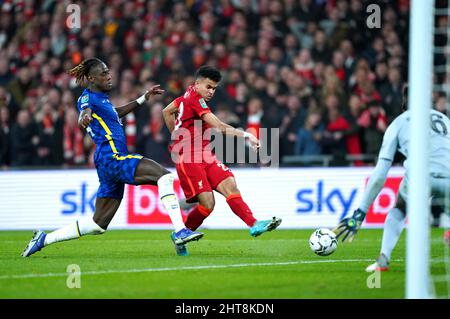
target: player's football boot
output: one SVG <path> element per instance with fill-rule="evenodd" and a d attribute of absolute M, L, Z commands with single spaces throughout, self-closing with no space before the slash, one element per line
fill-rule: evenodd
<path fill-rule="evenodd" d="M 383 271 L 388 271 L 389 269 L 389 261 L 387 257 L 383 254 L 380 254 L 375 263 L 374 263 L 370 265 L 366 268 L 366 272 Z"/>
<path fill-rule="evenodd" d="M 39 251 L 44 247 L 44 243 L 46 235 L 47 234 L 42 231 L 35 231 L 31 240 L 28 244 L 26 248 L 24 250 L 22 254 L 23 257 L 27 257 Z"/>
<path fill-rule="evenodd" d="M 258 221 L 250 228 L 250 234 L 251 236 L 256 237 L 264 233 L 265 232 L 271 231 L 275 229 L 280 225 L 282 220 L 281 218 L 274 217 L 270 220 L 266 220 Z"/>
<path fill-rule="evenodd" d="M 170 237 L 174 243 L 175 250 L 177 255 L 180 256 L 188 256 L 188 252 L 185 244 L 175 244 L 176 237 L 175 236 L 175 232 L 173 232 Z"/>
<path fill-rule="evenodd" d="M 173 232 L 171 238 L 175 245 L 185 244 L 189 242 L 194 240 L 198 240 L 203 237 L 203 233 L 191 231 L 191 230 L 187 228 L 183 228 L 183 229 L 177 232 Z"/>

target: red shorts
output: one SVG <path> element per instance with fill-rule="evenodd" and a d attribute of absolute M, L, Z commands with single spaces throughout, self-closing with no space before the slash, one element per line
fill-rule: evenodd
<path fill-rule="evenodd" d="M 229 177 L 234 177 L 234 176 L 230 169 L 216 158 L 212 161 L 208 161 L 208 163 L 185 163 L 181 156 L 179 161 L 176 165 L 176 169 L 179 177 L 180 183 L 186 197 L 187 203 L 197 202 L 197 195 L 204 192 L 211 192 L 224 180 Z"/>

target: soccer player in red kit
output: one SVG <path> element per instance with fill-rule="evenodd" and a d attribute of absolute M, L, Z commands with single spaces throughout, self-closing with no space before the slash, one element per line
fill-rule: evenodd
<path fill-rule="evenodd" d="M 186 227 L 192 230 L 197 229 L 213 210 L 215 205 L 213 190 L 215 190 L 224 196 L 232 211 L 250 227 L 250 235 L 254 237 L 258 236 L 265 232 L 273 230 L 280 225 L 282 219 L 274 217 L 270 220 L 257 221 L 249 207 L 242 198 L 233 174 L 229 168 L 219 161 L 211 150 L 209 137 L 205 137 L 205 130 L 211 128 L 228 135 L 243 137 L 248 140 L 252 148 L 256 150 L 260 147 L 260 142 L 255 136 L 249 133 L 235 128 L 222 122 L 212 113 L 207 104 L 212 98 L 222 77 L 218 70 L 209 66 L 201 66 L 195 74 L 195 83 L 189 87 L 185 93 L 170 103 L 163 111 L 164 120 L 172 136 L 173 142 L 170 147 L 182 188 L 185 194 L 188 203 L 198 202 L 197 206 L 190 212 L 185 223 Z M 184 244 L 178 245 L 174 244 L 178 255 L 188 255 Z"/>

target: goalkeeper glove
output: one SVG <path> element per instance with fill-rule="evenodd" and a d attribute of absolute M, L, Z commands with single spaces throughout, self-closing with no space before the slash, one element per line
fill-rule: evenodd
<path fill-rule="evenodd" d="M 362 210 L 358 209 L 353 212 L 352 217 L 342 219 L 338 225 L 333 231 L 336 235 L 336 239 L 343 235 L 342 242 L 344 242 L 348 238 L 351 243 L 365 218 L 366 214 Z"/>

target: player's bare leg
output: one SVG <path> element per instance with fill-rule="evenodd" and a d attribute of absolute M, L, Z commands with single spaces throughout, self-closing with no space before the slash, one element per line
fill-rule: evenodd
<path fill-rule="evenodd" d="M 95 211 L 93 218 L 89 217 L 80 219 L 75 222 L 47 234 L 42 231 L 35 232 L 32 239 L 25 249 L 22 255 L 23 257 L 27 257 L 42 249 L 44 247 L 53 243 L 75 239 L 85 235 L 96 235 L 103 234 L 120 206 L 121 199 L 109 198 L 96 198 Z"/>
<path fill-rule="evenodd" d="M 171 173 L 169 171 L 158 163 L 150 159 L 146 158 L 142 158 L 136 168 L 135 175 L 135 180 L 136 184 L 140 185 L 149 184 L 153 185 L 157 185 L 157 181 L 163 176 Z"/>
<path fill-rule="evenodd" d="M 396 207 L 390 210 L 387 216 L 385 221 L 382 241 L 382 245 L 380 254 L 375 262 L 367 267 L 366 272 L 381 271 L 385 271 L 389 270 L 389 265 L 391 257 L 391 254 L 397 243 L 404 227 L 404 221 L 406 216 L 405 212 L 406 208 L 405 202 L 399 194 Z"/>
<path fill-rule="evenodd" d="M 197 204 L 195 203 L 188 203 L 186 199 L 184 198 L 179 200 L 180 209 L 185 212 L 188 212 L 192 210 Z"/>
<path fill-rule="evenodd" d="M 243 200 L 241 196 L 240 192 L 237 187 L 236 182 L 234 177 L 226 177 L 215 189 L 225 197 L 228 204 L 234 213 L 246 223 L 250 228 L 250 232 L 251 236 L 256 237 L 260 235 L 265 232 L 274 230 L 280 225 L 282 220 L 279 218 L 274 217 L 270 220 L 265 220 L 257 221 L 254 216 L 252 212 L 248 206 Z"/>
<path fill-rule="evenodd" d="M 102 228 L 106 230 L 119 207 L 122 199 L 110 198 L 97 198 L 95 205 L 95 212 L 93 218 L 94 222 Z"/>

